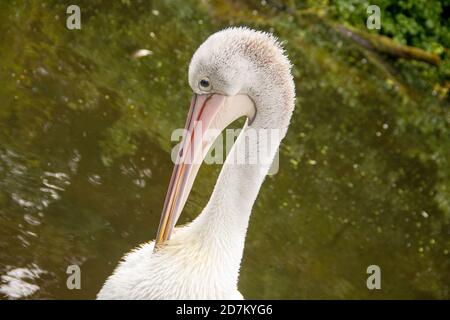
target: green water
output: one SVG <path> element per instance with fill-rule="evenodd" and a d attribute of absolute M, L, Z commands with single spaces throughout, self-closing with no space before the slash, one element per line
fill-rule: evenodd
<path fill-rule="evenodd" d="M 224 1 L 201 5 L 193 1 L 79 1 L 82 14 L 82 30 L 68 30 L 65 25 L 67 1 L 2 1 L 0 7 L 0 298 L 70 299 L 93 298 L 122 255 L 139 244 L 154 239 L 172 167 L 170 134 L 173 130 L 183 126 L 191 93 L 187 83 L 187 68 L 191 55 L 209 34 L 231 24 L 247 24 L 256 28 L 275 31 L 284 42 L 293 63 L 297 90 L 297 106 L 289 132 L 281 148 L 279 173 L 266 179 L 255 205 L 249 228 L 239 284 L 245 298 L 329 299 L 432 298 L 450 299 L 449 226 L 449 171 L 450 119 L 448 104 L 435 97 L 427 84 L 413 81 L 424 66 L 398 64 L 398 82 L 356 46 L 341 37 L 316 18 L 259 12 L 244 8 L 231 10 Z M 204 165 L 201 170 L 180 222 L 191 221 L 206 203 L 213 185 L 221 166 Z M 82 275 L 81 290 L 68 290 L 66 268 L 72 264 L 80 264 Z M 382 290 L 368 290 L 366 268 L 373 264 L 379 265 L 382 273 Z M 153 53 L 141 59 L 131 59 L 132 52 L 143 47 Z"/>

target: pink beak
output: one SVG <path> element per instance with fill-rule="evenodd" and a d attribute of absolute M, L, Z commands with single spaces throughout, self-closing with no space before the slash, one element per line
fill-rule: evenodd
<path fill-rule="evenodd" d="M 185 128 L 185 134 L 181 142 L 175 166 L 173 170 L 165 200 L 157 235 L 155 249 L 169 239 L 175 225 L 183 209 L 201 164 L 209 149 L 216 139 L 225 128 L 235 120 L 243 116 L 247 116 L 251 123 L 255 117 L 256 111 L 253 101 L 246 95 L 240 94 L 233 96 L 228 96 L 217 94 L 194 94 L 188 115 Z"/>

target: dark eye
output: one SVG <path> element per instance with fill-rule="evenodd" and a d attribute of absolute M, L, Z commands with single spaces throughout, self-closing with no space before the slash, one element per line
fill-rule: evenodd
<path fill-rule="evenodd" d="M 209 79 L 208 78 L 204 78 L 199 81 L 199 88 L 204 91 L 209 91 L 211 88 L 211 84 Z"/>

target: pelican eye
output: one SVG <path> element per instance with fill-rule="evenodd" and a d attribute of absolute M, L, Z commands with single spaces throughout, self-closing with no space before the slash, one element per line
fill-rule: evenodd
<path fill-rule="evenodd" d="M 204 78 L 199 81 L 199 88 L 204 91 L 209 91 L 211 88 L 211 84 L 208 78 Z"/>

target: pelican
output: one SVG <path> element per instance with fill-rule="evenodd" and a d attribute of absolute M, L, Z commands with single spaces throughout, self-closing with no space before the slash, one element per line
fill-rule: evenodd
<path fill-rule="evenodd" d="M 194 134 L 200 143 L 194 143 L 194 139 L 187 134 L 183 137 L 166 196 L 156 240 L 143 244 L 124 256 L 112 275 L 108 278 L 96 298 L 99 299 L 244 299 L 238 290 L 238 278 L 248 224 L 253 205 L 279 146 L 287 131 L 295 103 L 295 90 L 290 63 L 279 41 L 271 34 L 244 27 L 231 27 L 213 34 L 194 53 L 189 66 L 189 84 L 193 92 L 193 96 L 186 123 L 186 131 Z M 197 218 L 185 226 L 174 228 L 190 192 L 200 165 L 213 141 L 229 124 L 241 117 L 247 117 L 246 122 L 226 158 L 209 201 Z M 279 134 L 272 135 L 260 134 L 249 134 L 253 131 L 276 130 Z M 271 148 L 261 148 L 270 139 Z M 256 155 L 257 162 L 247 161 Z M 204 133 L 213 129 L 214 135 Z M 239 156 L 245 161 L 237 162 Z"/>

